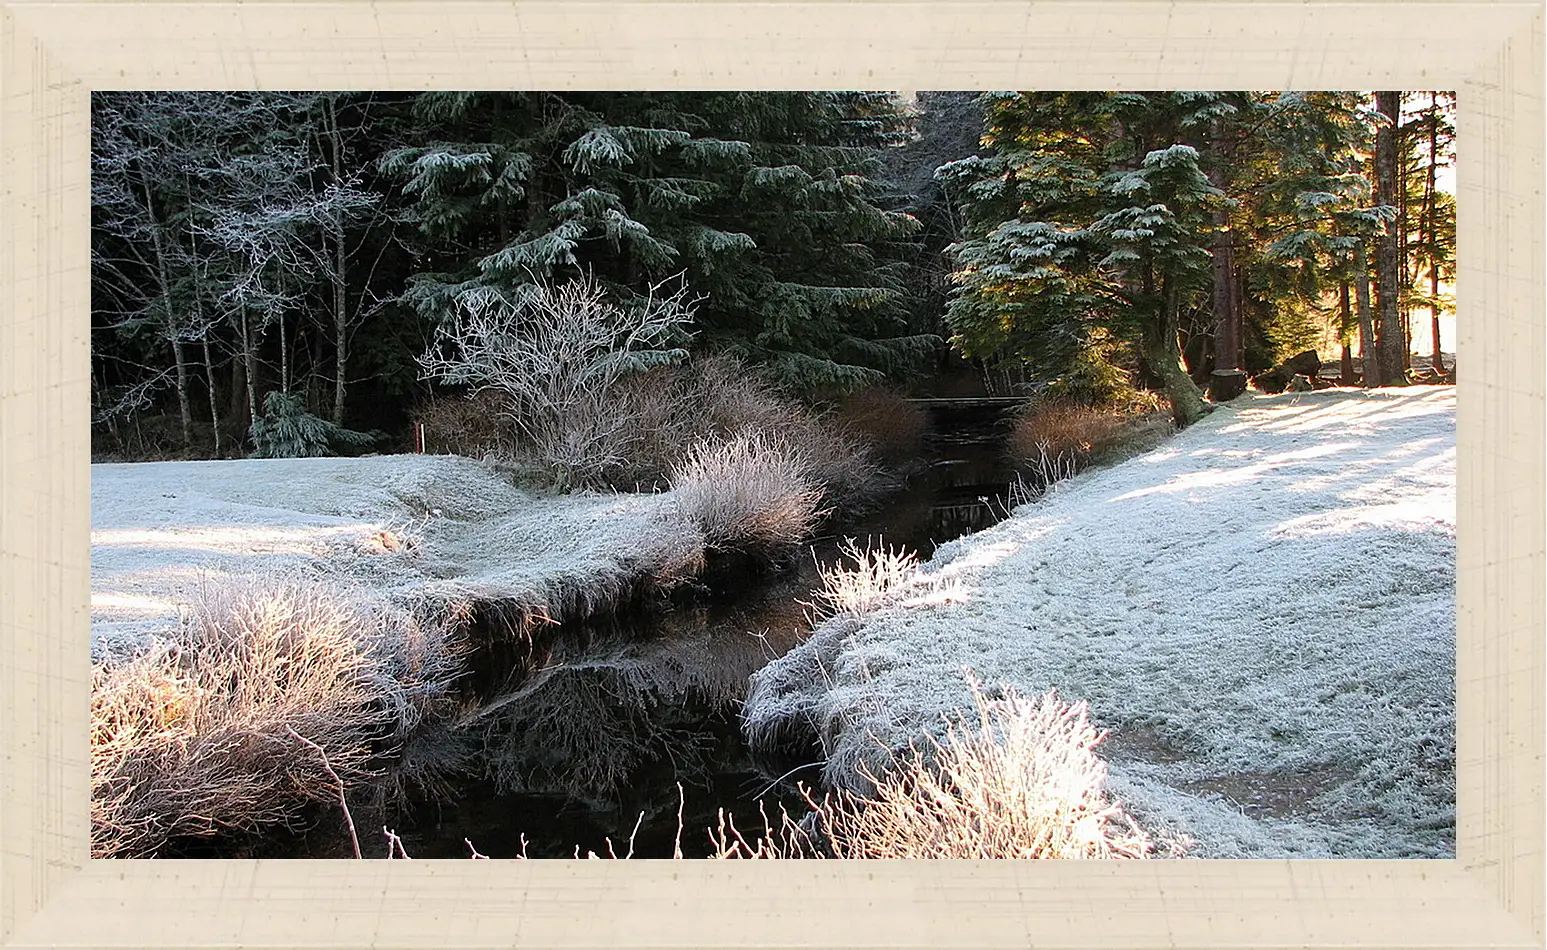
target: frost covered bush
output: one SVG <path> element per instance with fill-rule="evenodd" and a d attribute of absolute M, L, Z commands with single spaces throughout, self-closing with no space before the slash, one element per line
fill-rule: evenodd
<path fill-rule="evenodd" d="M 668 479 L 674 467 L 703 441 L 725 442 L 742 435 L 757 435 L 785 442 L 804 459 L 810 476 L 823 487 L 824 497 L 834 507 L 857 507 L 882 486 L 881 473 L 863 442 L 818 418 L 812 411 L 779 393 L 754 369 L 726 356 L 707 356 L 683 365 L 657 368 L 631 378 L 619 386 L 614 411 L 619 417 L 634 420 L 627 445 L 616 453 L 624 460 L 610 484 L 620 489 L 657 487 Z"/>
<path fill-rule="evenodd" d="M 845 615 L 859 617 L 864 615 L 890 591 L 900 586 L 916 574 L 919 565 L 916 555 L 904 550 L 879 547 L 863 549 L 852 538 L 845 540 L 838 550 L 852 566 L 840 564 L 818 566 L 821 584 L 814 592 L 816 612 L 823 618 Z"/>
<path fill-rule="evenodd" d="M 91 728 L 92 856 L 149 856 L 173 838 L 251 832 L 294 821 L 307 801 L 336 802 L 341 791 L 375 776 L 376 747 L 402 737 L 443 697 L 453 663 L 442 632 L 432 627 L 393 628 L 389 645 L 383 622 L 408 620 L 366 610 L 320 588 L 275 584 L 248 585 L 207 594 L 177 635 L 127 659 L 95 662 L 92 673 Z"/>
<path fill-rule="evenodd" d="M 676 345 L 684 340 L 694 312 L 683 288 L 667 294 L 658 286 L 636 304 L 614 302 L 596 279 L 585 277 L 557 285 L 527 284 L 508 294 L 483 287 L 463 294 L 437 330 L 436 337 L 418 360 L 426 378 L 498 393 L 508 402 L 504 417 L 516 432 L 521 449 L 552 474 L 563 489 L 600 484 L 627 462 L 626 449 L 640 423 L 616 399 L 618 385 L 630 375 L 686 359 L 686 351 Z"/>
<path fill-rule="evenodd" d="M 704 441 L 695 446 L 673 470 L 671 482 L 679 512 L 700 528 L 711 548 L 742 550 L 765 550 L 795 545 L 807 537 L 821 516 L 818 506 L 823 496 L 822 487 L 810 476 L 807 460 L 788 442 L 759 433 L 739 434 L 725 442 Z"/>

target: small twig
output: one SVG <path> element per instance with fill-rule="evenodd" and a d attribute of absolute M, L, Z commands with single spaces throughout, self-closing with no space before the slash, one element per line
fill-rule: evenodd
<path fill-rule="evenodd" d="M 469 839 L 464 838 L 464 842 L 469 848 L 471 853 L 470 857 L 474 859 L 490 860 L 488 856 L 480 853 L 477 850 L 472 844 Z M 524 849 L 524 835 L 523 837 L 523 851 Z"/>
<path fill-rule="evenodd" d="M 639 817 L 630 836 L 628 851 L 624 859 L 632 859 L 635 847 L 635 839 L 646 814 L 642 811 L 639 815 Z"/>
<path fill-rule="evenodd" d="M 677 817 L 677 828 L 674 843 L 674 859 L 679 860 L 683 859 L 683 853 L 681 847 L 681 838 L 683 830 L 683 813 L 685 802 L 685 794 L 680 780 L 677 784 L 679 792 L 679 807 Z"/>
<path fill-rule="evenodd" d="M 324 749 L 316 743 L 302 736 L 287 724 L 286 729 L 292 736 L 305 745 L 313 749 L 319 754 L 324 768 L 336 784 L 341 808 L 345 817 L 356 859 L 363 858 L 353 818 L 347 805 L 345 785 L 331 765 Z"/>
<path fill-rule="evenodd" d="M 388 840 L 389 848 L 389 853 L 388 858 L 391 859 L 396 855 L 404 859 L 411 859 L 404 847 L 401 837 L 385 826 L 381 829 Z"/>

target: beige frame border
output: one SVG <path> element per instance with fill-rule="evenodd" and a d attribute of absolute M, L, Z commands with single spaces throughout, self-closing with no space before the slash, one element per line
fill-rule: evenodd
<path fill-rule="evenodd" d="M 839 3 L 619 2 L 51 3 L 0 1 L 0 580 L 0 946 L 372 945 L 377 946 L 659 945 L 1540 946 L 1544 936 L 1543 859 L 1543 6 L 1533 2 L 1105 2 Z M 101 88 L 468 88 L 529 88 L 1147 88 L 1456 88 L 1461 95 L 1460 171 L 1460 756 L 1458 860 L 1429 862 L 1145 862 L 1136 864 L 572 862 L 92 862 L 87 858 L 88 342 L 87 94 Z"/>

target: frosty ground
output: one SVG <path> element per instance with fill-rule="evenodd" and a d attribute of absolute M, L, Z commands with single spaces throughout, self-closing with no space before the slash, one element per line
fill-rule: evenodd
<path fill-rule="evenodd" d="M 1111 790 L 1165 840 L 1189 839 L 1197 856 L 1447 856 L 1454 853 L 1455 452 L 1453 387 L 1243 396 L 1146 455 L 1071 479 L 991 530 L 943 546 L 917 576 L 864 618 L 834 620 L 756 677 L 746 716 L 754 734 L 806 722 L 822 737 L 829 784 L 851 784 L 856 764 L 914 740 L 948 713 L 971 707 L 963 669 L 986 681 L 1088 701 L 1093 719 L 1110 730 Z M 671 494 L 541 496 L 518 489 L 480 463 L 453 457 L 391 457 L 93 465 L 92 606 L 94 657 L 131 652 L 153 635 L 169 631 L 203 584 L 275 573 L 338 584 L 361 597 L 510 600 L 569 617 L 604 608 L 641 582 L 670 585 L 702 567 L 704 537 L 676 511 Z"/>
<path fill-rule="evenodd" d="M 641 583 L 669 585 L 693 575 L 703 558 L 704 541 L 696 527 L 679 517 L 665 495 L 582 494 L 554 497 L 521 490 L 480 462 L 453 456 L 398 455 L 368 457 L 98 464 L 92 467 L 92 635 L 94 655 L 121 653 L 173 629 L 189 602 L 220 581 L 274 577 L 330 584 L 355 597 L 416 602 L 507 601 L 565 620 L 606 609 Z"/>
<path fill-rule="evenodd" d="M 755 742 L 804 728 L 820 737 L 828 784 L 854 785 L 859 764 L 875 768 L 941 718 L 971 708 L 963 669 L 987 682 L 1089 701 L 1092 719 L 1110 729 L 1111 790 L 1165 840 L 1190 840 L 1192 855 L 1216 857 L 1449 857 L 1454 851 L 1455 389 L 1426 387 L 1398 390 L 1338 390 L 1236 399 L 1148 455 L 1078 477 L 989 530 L 942 546 L 915 578 L 862 618 L 833 618 L 795 651 L 758 673 L 746 713 Z"/>

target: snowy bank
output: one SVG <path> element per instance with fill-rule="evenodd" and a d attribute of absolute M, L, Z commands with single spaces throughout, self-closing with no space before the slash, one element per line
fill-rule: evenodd
<path fill-rule="evenodd" d="M 569 619 L 603 611 L 645 585 L 669 586 L 698 572 L 705 551 L 701 533 L 678 515 L 668 495 L 578 494 L 553 498 L 521 490 L 480 462 L 453 456 L 398 455 L 369 457 L 99 464 L 92 466 L 92 653 L 131 651 L 150 637 L 172 628 L 201 587 L 213 582 L 279 576 L 331 583 L 361 599 L 498 602 L 535 615 Z"/>
<path fill-rule="evenodd" d="M 971 706 L 963 667 L 985 680 L 1089 701 L 1092 718 L 1110 730 L 1111 789 L 1163 837 L 1194 839 L 1193 855 L 1210 857 L 1449 856 L 1454 853 L 1455 390 L 1452 386 L 1241 397 L 1145 456 L 1079 476 L 990 530 L 942 546 L 916 577 L 861 617 L 837 617 L 756 676 L 745 714 L 750 739 L 774 757 L 804 743 L 820 750 L 828 785 L 856 787 L 856 765 L 878 761 Z"/>

